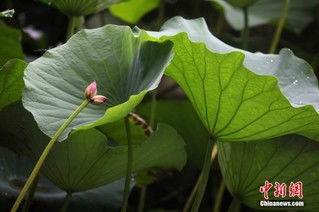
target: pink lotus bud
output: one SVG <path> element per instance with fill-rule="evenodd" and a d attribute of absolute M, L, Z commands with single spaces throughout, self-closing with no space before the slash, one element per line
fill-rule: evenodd
<path fill-rule="evenodd" d="M 107 99 L 108 101 L 108 98 L 104 96 L 100 95 L 95 95 L 95 96 L 91 98 L 91 102 L 94 104 L 98 105 L 104 103 Z"/>
<path fill-rule="evenodd" d="M 85 93 L 85 94 L 88 99 L 92 99 L 93 97 L 97 95 L 97 86 L 96 81 L 94 81 L 86 88 Z"/>

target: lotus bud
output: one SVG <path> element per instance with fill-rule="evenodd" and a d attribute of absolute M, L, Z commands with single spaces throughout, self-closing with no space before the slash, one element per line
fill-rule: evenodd
<path fill-rule="evenodd" d="M 108 101 L 108 98 L 104 96 L 100 95 L 95 95 L 95 96 L 91 98 L 91 102 L 94 104 L 98 105 L 104 103 L 107 99 Z"/>
<path fill-rule="evenodd" d="M 94 81 L 88 86 L 87 87 L 85 91 L 86 98 L 90 99 L 90 100 L 95 96 L 97 95 L 97 86 L 96 81 Z"/>
<path fill-rule="evenodd" d="M 93 104 L 98 105 L 104 103 L 108 98 L 104 96 L 100 95 L 97 95 L 97 86 L 96 81 L 94 81 L 86 88 L 85 92 L 86 98 Z"/>

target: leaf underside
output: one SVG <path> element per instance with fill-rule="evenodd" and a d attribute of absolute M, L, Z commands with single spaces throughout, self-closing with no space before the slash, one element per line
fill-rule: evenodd
<path fill-rule="evenodd" d="M 147 31 L 152 36 L 173 42 L 175 55 L 170 65 L 166 70 L 166 74 L 173 78 L 183 89 L 192 103 L 198 115 L 208 131 L 214 138 L 220 141 L 248 141 L 261 140 L 292 133 L 297 133 L 315 140 L 319 140 L 318 133 L 319 126 L 318 115 L 319 105 L 318 101 L 319 93 L 317 79 L 310 65 L 303 60 L 293 55 L 290 50 L 282 50 L 279 55 L 270 55 L 259 53 L 253 53 L 234 48 L 224 43 L 210 33 L 204 19 L 186 20 L 180 17 L 175 17 L 165 23 L 160 32 Z"/>
<path fill-rule="evenodd" d="M 99 125 L 116 121 L 126 116 L 143 98 L 147 91 L 156 88 L 164 71 L 171 58 L 172 42 L 147 41 L 148 35 L 142 32 L 135 36 L 129 27 L 110 25 L 92 30 L 83 30 L 76 34 L 65 44 L 48 51 L 40 58 L 30 63 L 26 69 L 24 79 L 26 88 L 23 97 L 24 107 L 32 113 L 40 128 L 47 136 L 52 136 L 67 118 L 85 99 L 84 90 L 95 79 L 98 86 L 98 93 L 110 98 L 104 105 L 90 105 L 85 108 L 62 134 L 59 140 L 64 140 L 72 129 L 87 125 L 86 129 Z"/>
<path fill-rule="evenodd" d="M 194 43 L 189 40 L 184 33 L 164 39 L 168 39 L 174 42 L 175 57 L 166 71 L 166 74 L 175 79 L 185 92 L 192 103 L 200 118 L 209 132 L 219 141 L 249 141 L 265 139 L 295 132 L 308 135 L 310 137 L 317 135 L 310 130 L 318 126 L 319 117 L 311 105 L 299 108 L 292 107 L 288 100 L 282 95 L 275 77 L 258 75 L 249 70 L 243 65 L 244 55 L 239 52 L 234 52 L 226 54 L 221 54 L 212 52 L 202 43 Z"/>
<path fill-rule="evenodd" d="M 100 12 L 101 11 L 110 7 L 112 5 L 126 0 L 73 0 L 40 0 L 43 2 L 51 6 L 53 6 L 57 8 L 63 13 L 68 16 L 84 16 Z"/>
<path fill-rule="evenodd" d="M 218 144 L 219 153 L 218 154 L 220 166 L 224 177 L 225 183 L 230 192 L 243 203 L 253 208 L 257 208 L 261 209 L 259 202 L 264 199 L 263 194 L 259 192 L 259 188 L 264 185 L 266 180 L 275 185 L 275 182 L 286 183 L 287 187 L 287 196 L 283 198 L 274 197 L 274 186 L 269 192 L 269 200 L 291 200 L 304 201 L 304 207 L 294 207 L 293 210 L 319 210 L 318 200 L 319 196 L 318 188 L 319 184 L 318 178 L 319 168 L 319 144 L 301 136 L 291 135 L 265 141 L 255 142 L 228 143 L 220 142 Z M 291 182 L 295 183 L 299 181 L 303 182 L 303 200 L 296 197 L 289 197 L 289 186 Z M 272 207 L 271 209 L 277 209 Z"/>
<path fill-rule="evenodd" d="M 309 0 L 305 1 L 295 0 L 291 0 L 287 16 L 286 25 L 294 31 L 300 34 L 304 28 L 310 23 L 314 20 L 315 16 L 315 7 L 319 4 L 317 0 Z M 284 1 L 272 0 L 260 0 L 248 8 L 249 12 L 249 27 L 254 27 L 262 25 L 271 23 L 280 19 L 282 13 L 282 9 L 284 5 Z M 211 1 L 223 7 L 226 19 L 233 29 L 242 30 L 244 27 L 244 13 L 241 8 L 237 8 L 231 5 L 224 0 L 213 0 Z"/>
<path fill-rule="evenodd" d="M 13 59 L 9 61 L 1 68 L 0 69 L 0 110 L 1 110 L 8 105 L 17 101 L 21 99 L 22 93 L 24 87 L 23 76 L 24 69 L 25 69 L 27 65 L 28 64 L 23 61 L 18 59 Z"/>

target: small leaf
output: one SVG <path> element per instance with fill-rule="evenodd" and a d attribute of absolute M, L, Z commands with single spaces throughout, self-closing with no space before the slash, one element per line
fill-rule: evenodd
<path fill-rule="evenodd" d="M 127 146 L 118 146 L 112 147 L 108 145 L 106 136 L 97 130 L 93 128 L 92 129 L 72 132 L 66 141 L 56 143 L 48 156 L 41 171 L 49 179 L 60 188 L 66 191 L 78 192 L 102 186 L 108 184 L 125 176 L 126 172 L 127 156 Z M 186 154 L 183 140 L 171 126 L 161 124 L 155 132 L 144 142 L 133 147 L 133 171 L 138 171 L 153 167 L 164 168 L 175 168 L 181 170 L 186 162 Z M 12 136 L 9 141 L 2 140 L 2 145 L 6 145 L 27 156 L 36 162 L 49 140 L 37 127 L 30 114 L 17 104 L 5 108 L 0 114 L 0 131 Z M 20 117 L 20 120 L 12 119 L 12 114 Z"/>
<path fill-rule="evenodd" d="M 102 125 L 95 128 L 98 130 L 110 139 L 116 142 L 117 145 L 127 145 L 127 139 L 125 131 L 125 123 L 123 119 L 109 124 Z M 147 138 L 148 137 L 145 133 L 145 129 L 135 125 L 133 121 L 129 120 L 129 122 L 131 130 L 132 143 L 135 144 L 140 144 L 144 142 Z"/>
<path fill-rule="evenodd" d="M 318 211 L 319 207 L 318 201 L 319 195 L 318 189 L 319 183 L 318 179 L 319 165 L 319 144 L 301 136 L 294 135 L 291 135 L 265 141 L 245 143 L 230 143 L 218 142 L 218 151 L 219 162 L 226 185 L 230 192 L 243 203 L 253 208 L 266 209 L 266 207 L 260 207 L 260 201 L 265 199 L 263 194 L 259 192 L 259 188 L 264 185 L 266 180 L 275 185 L 275 182 L 286 183 L 287 187 L 287 196 L 283 198 L 274 197 L 274 186 L 269 192 L 269 200 L 291 200 L 304 201 L 304 207 L 300 207 L 301 210 L 309 210 Z M 303 182 L 303 200 L 297 197 L 289 198 L 289 187 L 291 182 L 295 183 L 299 181 Z M 268 209 L 277 209 L 272 207 Z M 299 208 L 293 207 L 294 210 Z"/>
<path fill-rule="evenodd" d="M 20 42 L 21 40 L 21 33 L 19 30 L 12 28 L 0 23 L 0 68 L 8 61 L 15 58 L 20 59 L 24 59 L 24 56 Z"/>
<path fill-rule="evenodd" d="M 105 9 L 106 9 L 112 5 L 126 0 L 40 0 L 43 2 L 49 5 L 57 8 L 63 13 L 68 16 L 84 16 L 92 14 L 97 13 Z"/>
<path fill-rule="evenodd" d="M 249 7 L 249 27 L 253 27 L 271 23 L 280 19 L 284 2 L 283 0 L 261 0 Z M 287 25 L 292 28 L 295 32 L 300 33 L 310 22 L 314 20 L 315 8 L 319 3 L 318 0 L 309 0 L 305 1 L 295 0 L 290 0 L 290 5 L 288 11 L 287 21 Z M 234 7 L 226 2 L 225 0 L 210 0 L 213 2 L 218 4 L 224 8 L 225 16 L 226 20 L 231 26 L 233 28 L 237 30 L 242 30 L 244 27 L 244 12 L 239 8 Z M 242 1 L 232 0 L 238 2 Z"/>
<path fill-rule="evenodd" d="M 187 155 L 187 162 L 189 165 L 201 168 L 202 166 L 209 137 L 209 133 L 208 133 L 198 117 L 192 106 L 190 102 L 186 101 L 158 101 L 157 103 L 155 121 L 157 123 L 164 123 L 168 124 L 174 128 L 183 138 L 186 144 Z M 149 119 L 150 113 L 151 104 L 147 103 L 138 106 L 137 113 L 143 117 Z"/>
<path fill-rule="evenodd" d="M 21 99 L 22 93 L 24 87 L 23 76 L 24 69 L 25 69 L 27 65 L 24 61 L 16 59 L 15 59 L 8 61 L 0 70 L 0 109 L 1 111 L 4 107 Z"/>
<path fill-rule="evenodd" d="M 84 90 L 92 81 L 96 79 L 99 94 L 107 97 L 109 101 L 100 105 L 90 105 L 83 110 L 59 138 L 63 141 L 73 128 L 87 129 L 96 126 L 117 121 L 126 116 L 134 107 L 140 103 L 147 91 L 152 90 L 156 88 L 171 57 L 172 42 L 147 41 L 148 35 L 144 32 L 135 35 L 129 27 L 110 25 L 101 28 L 90 30 L 83 30 L 76 34 L 65 44 L 48 51 L 40 58 L 30 63 L 26 69 L 24 78 L 26 87 L 23 97 L 23 106 L 33 114 L 41 130 L 48 136 L 52 136 L 67 118 L 81 103 L 85 99 Z"/>
<path fill-rule="evenodd" d="M 267 55 L 259 53 L 252 53 L 236 49 L 223 43 L 211 34 L 202 19 L 188 21 L 178 17 L 165 24 L 161 33 L 149 32 L 152 36 L 160 37 L 168 34 L 161 39 L 174 41 L 175 56 L 170 65 L 166 70 L 167 75 L 171 76 L 183 88 L 207 130 L 219 141 L 251 141 L 265 139 L 292 133 L 297 133 L 318 140 L 319 118 L 317 111 L 319 107 L 315 99 L 319 97 L 318 82 L 311 67 L 303 60 L 294 56 L 290 50 L 282 50 L 280 55 Z M 200 41 L 205 43 L 195 43 L 190 41 L 186 33 L 176 34 L 185 30 L 192 41 Z"/>
<path fill-rule="evenodd" d="M 0 17 L 11 17 L 9 18 L 13 17 L 14 13 L 15 13 L 14 9 L 9 9 L 11 10 L 7 10 L 0 12 Z"/>
<path fill-rule="evenodd" d="M 123 2 L 110 6 L 110 10 L 111 14 L 121 19 L 126 22 L 133 24 L 135 24 L 146 14 L 152 10 L 153 10 L 159 6 L 161 0 L 131 0 Z"/>

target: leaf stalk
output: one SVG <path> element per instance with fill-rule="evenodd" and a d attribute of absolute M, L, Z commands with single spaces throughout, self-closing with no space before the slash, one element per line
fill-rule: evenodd
<path fill-rule="evenodd" d="M 64 199 L 60 212 L 66 212 L 68 208 L 72 198 L 72 194 L 71 192 L 67 192 L 67 193 Z"/>
<path fill-rule="evenodd" d="M 30 191 L 29 191 L 23 206 L 22 212 L 26 212 L 29 211 L 30 207 L 32 203 L 33 197 L 36 191 L 37 185 L 39 180 L 39 176 L 37 176 L 32 185 L 30 189 Z"/>
<path fill-rule="evenodd" d="M 284 25 L 285 25 L 286 20 L 290 3 L 290 0 L 284 0 L 284 4 L 282 10 L 281 18 L 280 19 L 273 38 L 270 49 L 269 48 L 269 53 L 271 54 L 275 53 L 276 50 L 282 33 Z"/>
<path fill-rule="evenodd" d="M 195 197 L 193 205 L 191 210 L 192 212 L 196 212 L 199 211 L 200 205 L 204 196 L 204 195 L 209 177 L 212 160 L 213 157 L 213 159 L 216 157 L 217 153 L 217 146 L 215 142 L 211 139 L 209 139 L 207 146 L 204 162 L 203 168 L 201 174 L 202 176 L 200 181 L 198 187 Z"/>
<path fill-rule="evenodd" d="M 127 166 L 125 183 L 123 199 L 123 203 L 122 207 L 121 212 L 125 212 L 127 211 L 129 195 L 130 191 L 130 185 L 132 173 L 133 157 L 133 153 L 131 137 L 131 131 L 129 122 L 129 118 L 127 115 L 124 120 L 125 124 L 126 133 L 128 146 L 128 157 Z"/>
<path fill-rule="evenodd" d="M 145 203 L 146 196 L 147 190 L 147 186 L 145 185 L 144 184 L 141 188 L 139 202 L 138 208 L 138 212 L 142 212 L 144 211 Z"/>
<path fill-rule="evenodd" d="M 249 37 L 249 8 L 248 6 L 244 8 L 243 7 L 244 17 L 244 27 L 242 33 L 242 47 L 245 51 L 246 50 L 248 49 Z"/>

